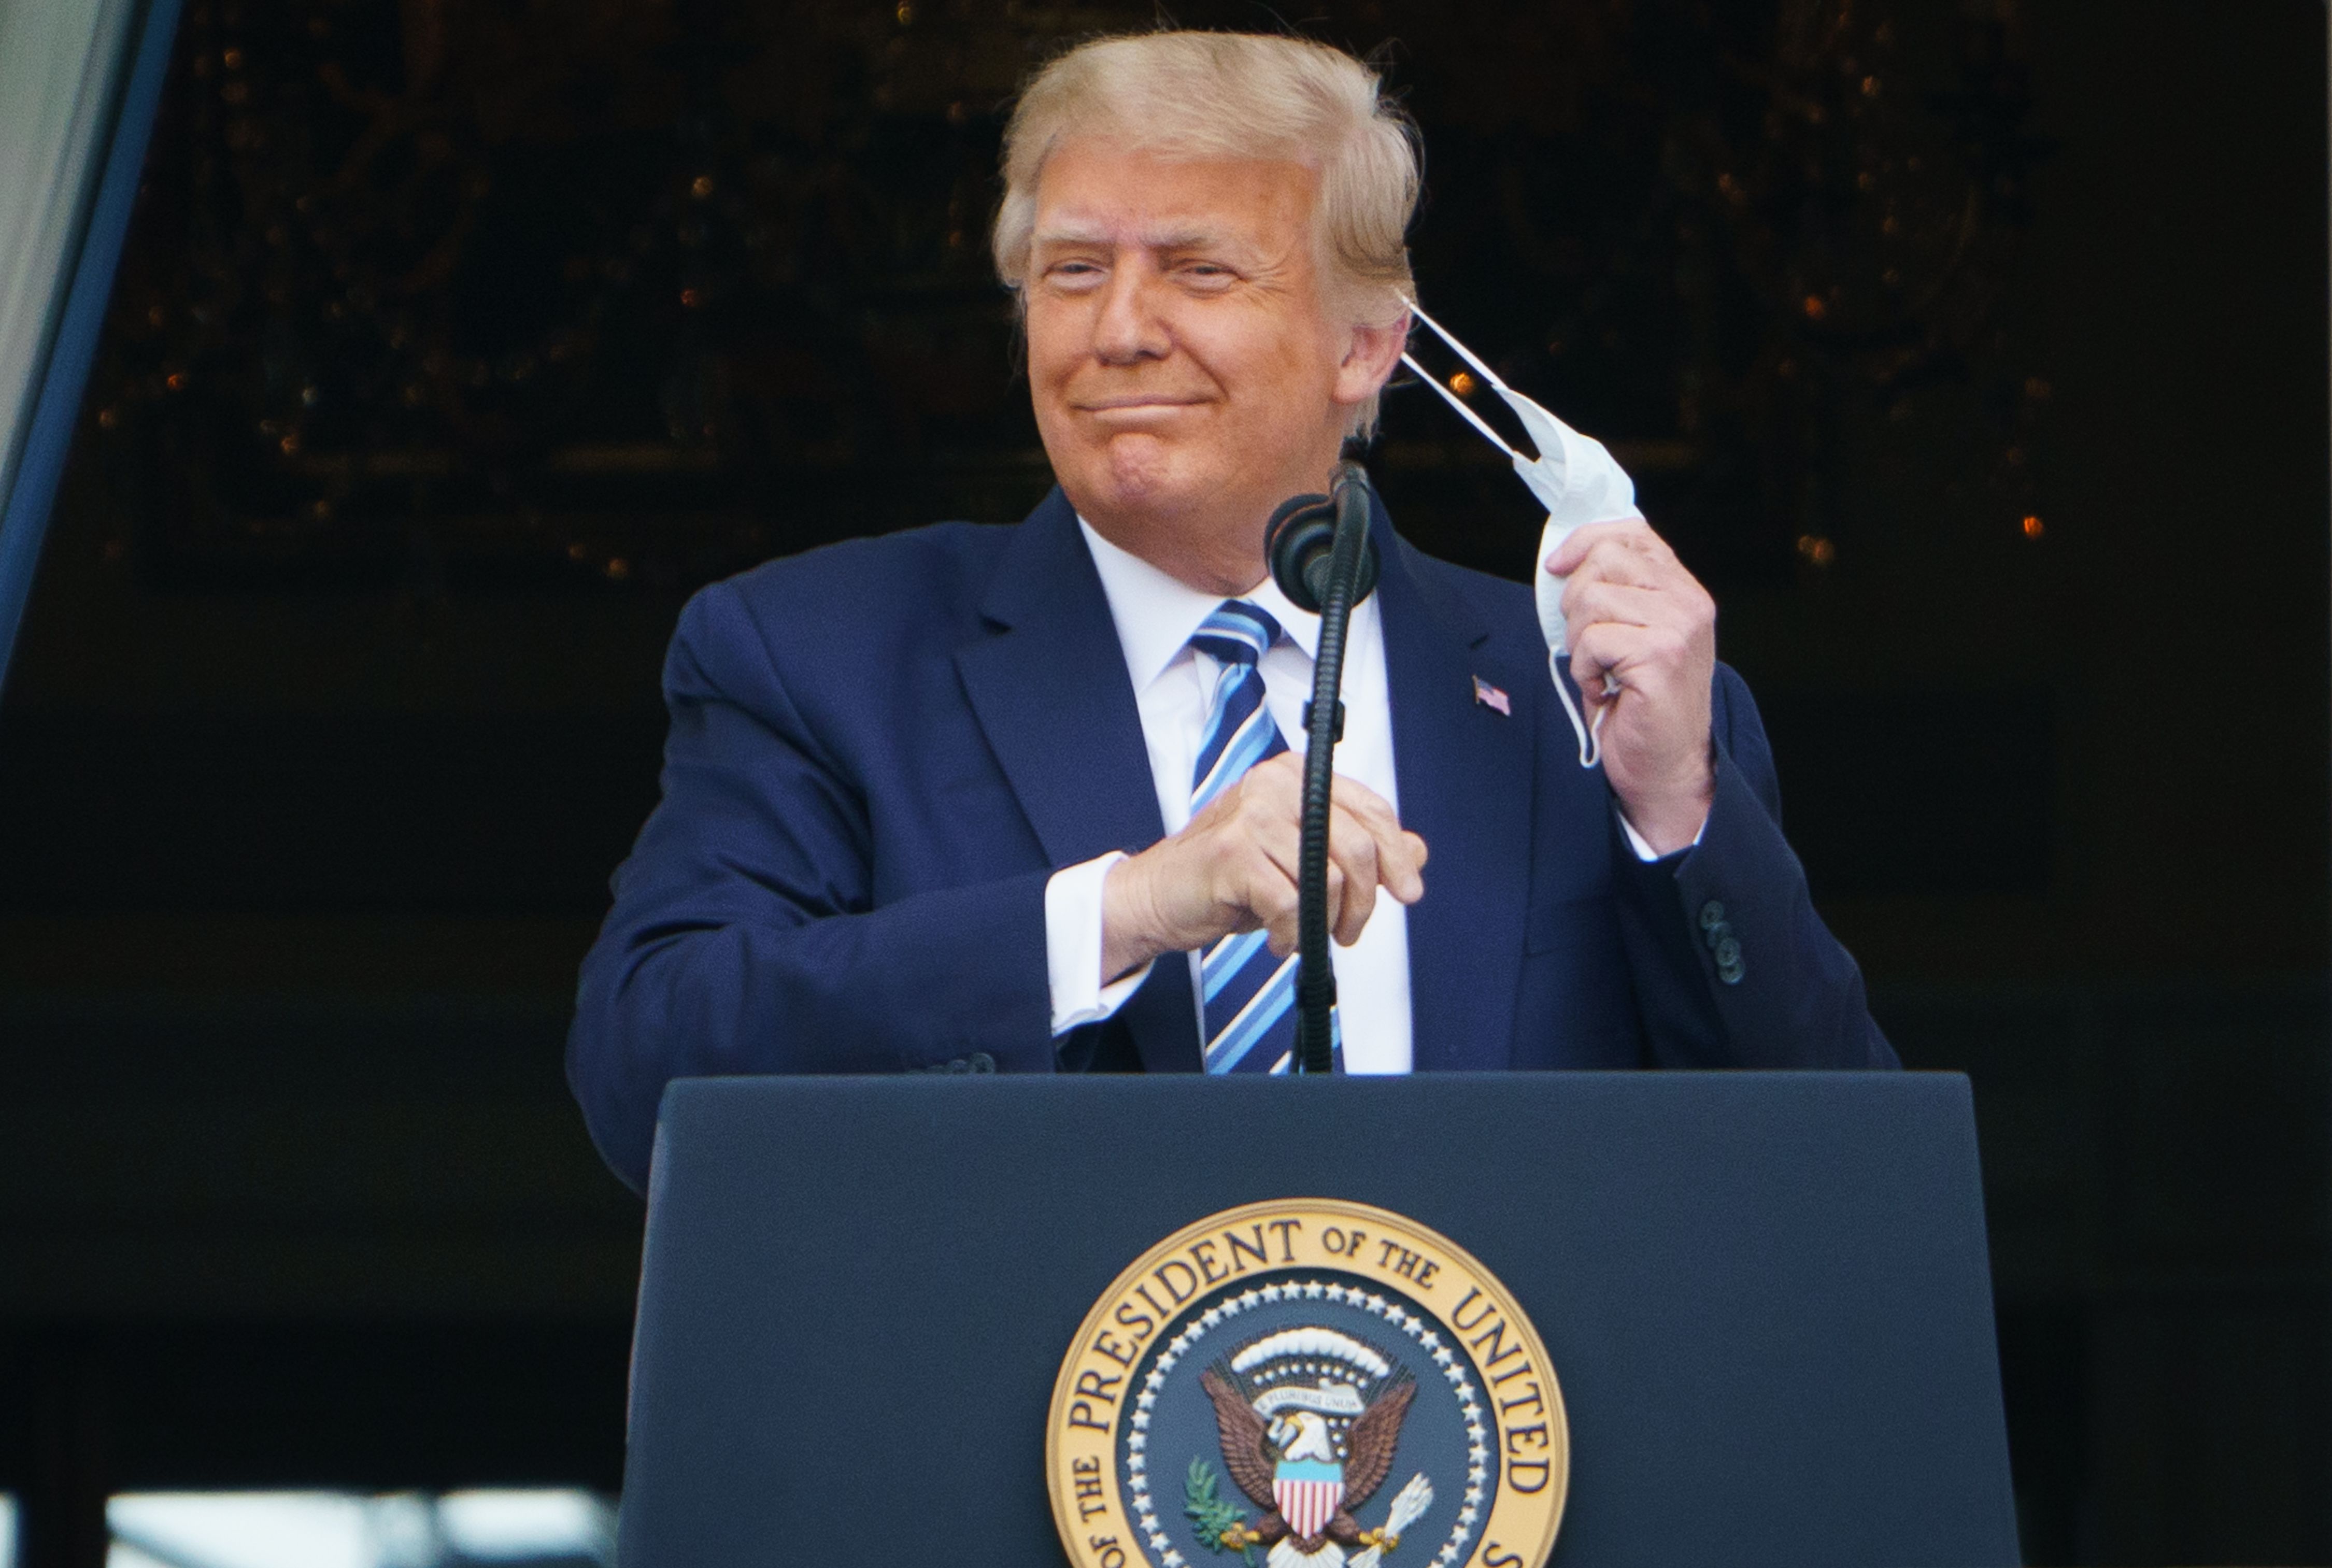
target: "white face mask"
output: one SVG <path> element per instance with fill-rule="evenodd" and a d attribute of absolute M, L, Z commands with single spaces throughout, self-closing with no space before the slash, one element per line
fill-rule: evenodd
<path fill-rule="evenodd" d="M 1514 411 L 1540 455 L 1533 459 L 1515 450 L 1472 408 L 1404 352 L 1403 361 L 1484 436 L 1509 456 L 1518 475 L 1549 512 L 1536 559 L 1535 598 L 1542 628 L 1550 651 L 1550 674 L 1579 740 L 1581 766 L 1593 769 L 1600 761 L 1600 729 L 1610 704 L 1598 710 L 1593 732 L 1584 724 L 1558 662 L 1566 648 L 1567 628 L 1560 604 L 1568 578 L 1547 574 L 1544 563 L 1574 530 L 1591 522 L 1643 519 L 1635 504 L 1633 483 L 1601 444 L 1577 432 L 1533 400 L 1509 387 L 1495 371 L 1413 303 L 1410 312 L 1462 359 Z M 1618 684 L 1606 675 L 1606 693 L 1617 693 Z"/>

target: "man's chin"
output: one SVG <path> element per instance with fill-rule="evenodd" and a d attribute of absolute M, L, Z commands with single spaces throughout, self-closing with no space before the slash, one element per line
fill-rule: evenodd
<path fill-rule="evenodd" d="M 1092 491 L 1092 504 L 1121 512 L 1143 512 L 1161 515 L 1179 513 L 1205 504 L 1206 497 L 1219 491 L 1219 483 L 1211 483 L 1207 465 L 1195 461 L 1184 445 L 1142 434 L 1117 436 L 1093 463 L 1081 465 L 1086 483 L 1079 487 Z"/>

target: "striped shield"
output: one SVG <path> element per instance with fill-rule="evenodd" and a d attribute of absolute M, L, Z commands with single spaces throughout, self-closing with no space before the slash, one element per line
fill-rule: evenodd
<path fill-rule="evenodd" d="M 1318 1537 L 1337 1511 L 1343 1494 L 1343 1466 L 1314 1461 L 1284 1461 L 1277 1466 L 1274 1481 L 1274 1498 L 1293 1535 L 1300 1540 Z"/>

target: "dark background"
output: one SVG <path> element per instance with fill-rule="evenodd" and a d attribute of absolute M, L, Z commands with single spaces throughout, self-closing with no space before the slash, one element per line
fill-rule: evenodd
<path fill-rule="evenodd" d="M 0 1472 L 26 1503 L 36 1563 L 63 1563 L 109 1488 L 616 1484 L 639 1207 L 595 1161 L 559 1076 L 568 994 L 614 865 L 654 798 L 661 648 L 691 588 L 771 554 L 945 515 L 1013 519 L 1047 483 L 984 244 L 1002 101 L 1047 51 L 1151 12 L 985 0 L 750 5 L 715 0 L 199 0 L 189 5 L 84 423 L 0 716 Z M 2040 1563 L 2332 1561 L 2332 1071 L 2328 1073 L 2325 13 L 2305 0 L 1792 0 L 1334 5 L 1293 20 L 1385 61 L 1429 141 L 1416 267 L 1427 306 L 1516 381 L 1616 448 L 1655 519 L 1721 599 L 1721 645 L 1763 701 L 1809 875 L 1907 1063 L 1972 1074 L 1983 1134 L 2006 1391 L 2027 1554 Z M 1395 390 L 1372 466 L 1403 530 L 1437 553 L 1520 576 L 1537 534 L 1528 499 L 1488 451 L 1419 389 Z M 1275 13 L 1228 1 L 1177 10 L 1184 24 L 1275 27 Z"/>

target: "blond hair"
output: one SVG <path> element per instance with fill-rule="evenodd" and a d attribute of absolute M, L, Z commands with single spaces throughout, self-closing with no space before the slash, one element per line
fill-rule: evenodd
<path fill-rule="evenodd" d="M 991 242 L 999 275 L 1018 294 L 1023 288 L 1033 235 L 1038 179 L 1048 153 L 1073 136 L 1102 134 L 1129 148 L 1182 158 L 1284 158 L 1303 164 L 1320 176 L 1314 232 L 1325 304 L 1352 325 L 1391 326 L 1415 296 L 1405 237 L 1421 184 L 1414 127 L 1399 106 L 1384 99 L 1378 73 L 1341 50 L 1294 37 L 1176 30 L 1104 38 L 1079 45 L 1048 63 L 1025 87 L 1006 130 L 1001 162 L 1006 186 Z M 1378 400 L 1372 396 L 1353 416 L 1356 434 L 1374 427 Z"/>

